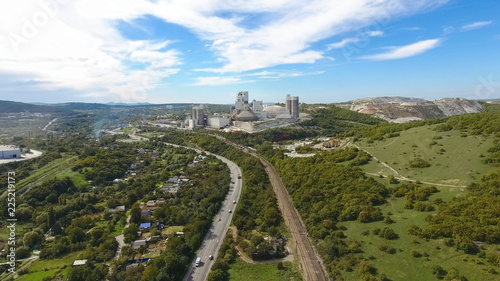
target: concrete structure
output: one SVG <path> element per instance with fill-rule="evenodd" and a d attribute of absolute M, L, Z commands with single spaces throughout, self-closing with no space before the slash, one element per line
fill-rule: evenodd
<path fill-rule="evenodd" d="M 192 120 L 194 121 L 194 125 L 197 126 L 203 126 L 205 123 L 205 112 L 203 107 L 202 106 L 192 107 Z"/>
<path fill-rule="evenodd" d="M 291 117 L 296 119 L 299 118 L 299 100 L 298 96 L 290 96 L 289 93 L 286 97 L 286 109 L 287 113 L 291 115 Z"/>
<path fill-rule="evenodd" d="M 235 120 L 238 121 L 249 122 L 256 121 L 258 120 L 258 116 L 247 106 L 245 106 L 243 110 L 237 115 L 236 114 Z"/>
<path fill-rule="evenodd" d="M 17 159 L 21 158 L 21 153 L 19 149 L 14 145 L 0 145 L 0 159 Z"/>
<path fill-rule="evenodd" d="M 221 128 L 228 126 L 229 126 L 230 122 L 230 118 L 228 116 L 214 115 L 215 116 L 211 116 L 207 117 L 207 126 L 218 129 Z"/>
<path fill-rule="evenodd" d="M 239 111 L 243 110 L 245 105 L 248 105 L 248 100 L 249 94 L 248 96 L 248 91 L 240 91 L 237 95 L 237 97 L 235 105 L 235 110 Z"/>
<path fill-rule="evenodd" d="M 266 112 L 268 117 L 271 118 L 276 118 L 276 116 L 284 114 L 288 113 L 287 112 L 286 108 L 278 105 L 271 105 L 273 106 L 268 106 L 263 109 L 264 112 Z"/>
<path fill-rule="evenodd" d="M 263 101 L 261 101 L 253 100 L 252 105 L 252 110 L 255 112 L 262 111 L 263 109 Z"/>

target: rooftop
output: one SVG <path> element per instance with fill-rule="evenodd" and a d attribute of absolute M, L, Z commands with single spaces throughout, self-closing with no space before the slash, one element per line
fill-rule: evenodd
<path fill-rule="evenodd" d="M 19 149 L 17 146 L 13 145 L 0 145 L 0 151 L 4 151 L 17 150 Z"/>

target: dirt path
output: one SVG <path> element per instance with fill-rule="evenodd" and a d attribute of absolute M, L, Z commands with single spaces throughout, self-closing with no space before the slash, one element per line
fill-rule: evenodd
<path fill-rule="evenodd" d="M 416 180 L 410 179 L 400 174 L 400 173 L 390 166 L 382 161 L 381 161 L 371 153 L 368 151 L 359 147 L 358 145 L 354 144 L 351 143 L 350 145 L 354 146 L 360 150 L 361 150 L 369 154 L 376 161 L 393 172 L 395 175 L 395 179 L 411 182 L 416 182 Z M 421 183 L 431 185 L 446 187 L 459 188 L 465 188 L 468 186 L 460 185 L 456 185 L 444 184 L 428 182 L 424 181 L 420 181 Z M 380 174 L 373 173 L 369 173 L 365 172 L 366 174 L 374 176 L 380 176 Z M 381 176 L 387 177 L 387 175 L 383 175 Z"/>

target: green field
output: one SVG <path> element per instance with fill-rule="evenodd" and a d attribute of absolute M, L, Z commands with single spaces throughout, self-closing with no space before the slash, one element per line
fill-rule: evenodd
<path fill-rule="evenodd" d="M 230 278 L 229 280 L 234 281 L 262 280 L 271 281 L 281 281 L 302 280 L 301 274 L 296 266 L 290 262 L 283 262 L 284 269 L 279 270 L 276 263 L 266 264 L 249 264 L 237 258 L 237 261 L 233 264 L 229 270 Z"/>
<path fill-rule="evenodd" d="M 493 170 L 492 166 L 482 163 L 482 155 L 488 155 L 487 150 L 493 146 L 493 137 L 469 136 L 463 137 L 459 131 L 438 132 L 433 130 L 434 125 L 414 128 L 400 132 L 400 136 L 370 143 L 363 141 L 356 142 L 360 147 L 374 155 L 378 160 L 387 164 L 396 170 L 399 174 L 410 179 L 426 182 L 459 186 L 465 186 L 477 180 L 488 171 Z M 367 165 L 362 166 L 366 173 L 388 175 L 394 173 L 376 161 L 372 161 Z M 417 157 L 422 158 L 432 166 L 425 168 L 411 168 L 408 162 Z"/>
<path fill-rule="evenodd" d="M 16 184 L 17 192 L 23 194 L 29 188 L 42 183 L 46 180 L 56 177 L 60 178 L 69 177 L 77 188 L 78 187 L 88 184 L 83 175 L 77 172 L 71 170 L 74 163 L 78 160 L 78 156 L 68 156 L 63 154 L 63 157 L 55 160 L 33 172 L 32 174 L 25 178 L 21 180 Z M 1 196 L 4 197 L 5 193 Z"/>
<path fill-rule="evenodd" d="M 68 268 L 62 269 L 54 269 L 45 271 L 41 271 L 22 275 L 21 275 L 15 280 L 22 281 L 41 281 L 46 277 L 52 277 L 56 275 L 62 275 L 67 276 L 69 270 L 69 266 Z"/>
<path fill-rule="evenodd" d="M 15 280 L 23 280 L 36 281 L 41 280 L 45 277 L 50 276 L 54 276 L 58 272 L 65 276 L 67 275 L 71 266 L 76 259 L 81 259 L 81 255 L 84 251 L 74 252 L 60 258 L 47 260 L 41 260 L 39 259 L 35 261 L 28 267 L 29 273 L 23 275 Z"/>
<path fill-rule="evenodd" d="M 376 268 L 379 275 L 383 273 L 390 280 L 413 280 L 417 281 L 428 280 L 438 280 L 432 272 L 433 266 L 438 265 L 447 271 L 455 268 L 470 281 L 479 280 L 484 281 L 500 279 L 499 275 L 487 272 L 493 268 L 486 260 L 473 255 L 469 255 L 445 245 L 443 240 L 426 240 L 413 235 L 407 234 L 407 229 L 414 224 L 424 229 L 427 224 L 424 218 L 434 212 L 420 212 L 403 208 L 406 198 L 390 198 L 388 204 L 381 207 L 383 214 L 392 213 L 391 217 L 396 223 L 388 224 L 383 222 L 361 223 L 356 221 L 339 223 L 339 226 L 347 227 L 345 234 L 349 241 L 362 241 L 363 256 Z M 395 240 L 387 240 L 372 233 L 373 228 L 381 228 L 385 227 L 392 228 L 400 237 Z M 455 195 L 447 189 L 429 197 L 429 203 L 438 198 L 450 198 Z M 396 249 L 396 253 L 390 254 L 379 250 L 380 245 L 386 245 Z M 355 271 L 344 273 L 347 280 L 357 280 L 358 275 Z M 485 245 L 486 252 L 496 252 L 498 247 L 494 245 Z M 417 258 L 412 255 L 412 251 L 418 251 L 422 256 Z M 369 235 L 362 235 L 365 231 L 369 231 Z"/>

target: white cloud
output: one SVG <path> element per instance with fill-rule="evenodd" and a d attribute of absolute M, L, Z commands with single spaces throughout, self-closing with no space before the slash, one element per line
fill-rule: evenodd
<path fill-rule="evenodd" d="M 366 34 L 371 37 L 376 37 L 383 36 L 384 34 L 384 32 L 379 30 L 374 30 L 376 31 L 371 31 Z"/>
<path fill-rule="evenodd" d="M 93 13 L 88 14 L 78 6 L 82 2 L 72 1 L 65 5 L 60 4 L 54 0 L 30 1 L 29 3 L 9 2 L 9 9 L 4 9 L 6 4 L 0 4 L 0 73 L 8 73 L 16 76 L 18 82 L 33 81 L 40 90 L 73 90 L 79 92 L 86 92 L 85 96 L 97 96 L 129 101 L 139 98 L 145 98 L 148 90 L 153 88 L 163 78 L 177 73 L 179 69 L 174 67 L 181 64 L 180 51 L 167 48 L 170 41 L 145 40 L 139 41 L 131 41 L 122 37 L 111 20 L 97 16 Z M 44 6 L 38 3 L 51 3 Z"/>
<path fill-rule="evenodd" d="M 384 35 L 384 32 L 379 30 L 374 30 L 376 31 L 371 31 L 364 33 L 363 33 L 359 36 L 358 37 L 346 38 L 339 42 L 329 44 L 327 47 L 328 50 L 342 48 L 350 44 L 353 44 L 369 40 L 369 37 L 379 37 Z"/>
<path fill-rule="evenodd" d="M 290 77 L 298 77 L 303 76 L 318 75 L 324 73 L 324 71 L 306 72 L 297 71 L 279 72 L 261 71 L 263 72 L 260 72 L 248 74 L 250 76 L 257 76 L 260 78 L 272 79 L 276 79 Z"/>
<path fill-rule="evenodd" d="M 462 26 L 462 30 L 466 31 L 475 29 L 489 25 L 493 23 L 493 21 L 482 21 L 478 22 L 474 22 L 474 23 Z"/>
<path fill-rule="evenodd" d="M 195 79 L 198 80 L 191 86 L 214 86 L 230 84 L 245 83 L 248 81 L 243 81 L 239 78 L 233 77 L 199 77 Z"/>
<path fill-rule="evenodd" d="M 352 44 L 360 42 L 362 40 L 359 38 L 346 38 L 339 42 L 333 43 L 328 45 L 327 47 L 329 50 L 332 49 L 337 49 L 342 48 L 349 44 Z"/>
<path fill-rule="evenodd" d="M 88 92 L 96 96 L 109 96 L 119 98 L 132 98 L 152 87 L 160 80 L 180 71 L 182 51 L 171 47 L 169 43 L 177 38 L 142 40 L 128 40 L 121 35 L 117 22 L 124 21 L 133 25 L 136 19 L 149 15 L 154 16 L 166 22 L 180 25 L 199 37 L 203 44 L 207 44 L 216 57 L 219 66 L 210 65 L 202 71 L 221 73 L 249 71 L 284 64 L 313 63 L 326 58 L 323 52 L 312 47 L 314 43 L 332 36 L 361 29 L 385 21 L 426 11 L 446 3 L 449 0 L 337 0 L 313 0 L 309 1 L 293 0 L 233 0 L 208 0 L 204 1 L 184 0 L 157 1 L 139 0 L 27 0 L 23 1 L 3 1 L 0 5 L 0 73 L 8 73 L 17 77 L 18 81 L 34 81 L 41 89 L 52 90 L 70 89 Z M 197 85 L 218 85 L 244 82 L 235 77 L 199 77 Z M 383 31 L 372 31 L 366 36 L 383 36 Z M 10 43 L 13 39 L 18 45 Z"/>
<path fill-rule="evenodd" d="M 441 41 L 440 39 L 431 39 L 429 40 L 425 40 L 414 43 L 409 45 L 396 47 L 388 47 L 389 51 L 385 53 L 367 56 L 362 57 L 362 59 L 375 60 L 388 60 L 405 58 L 417 55 L 423 53 L 440 45 Z"/>

